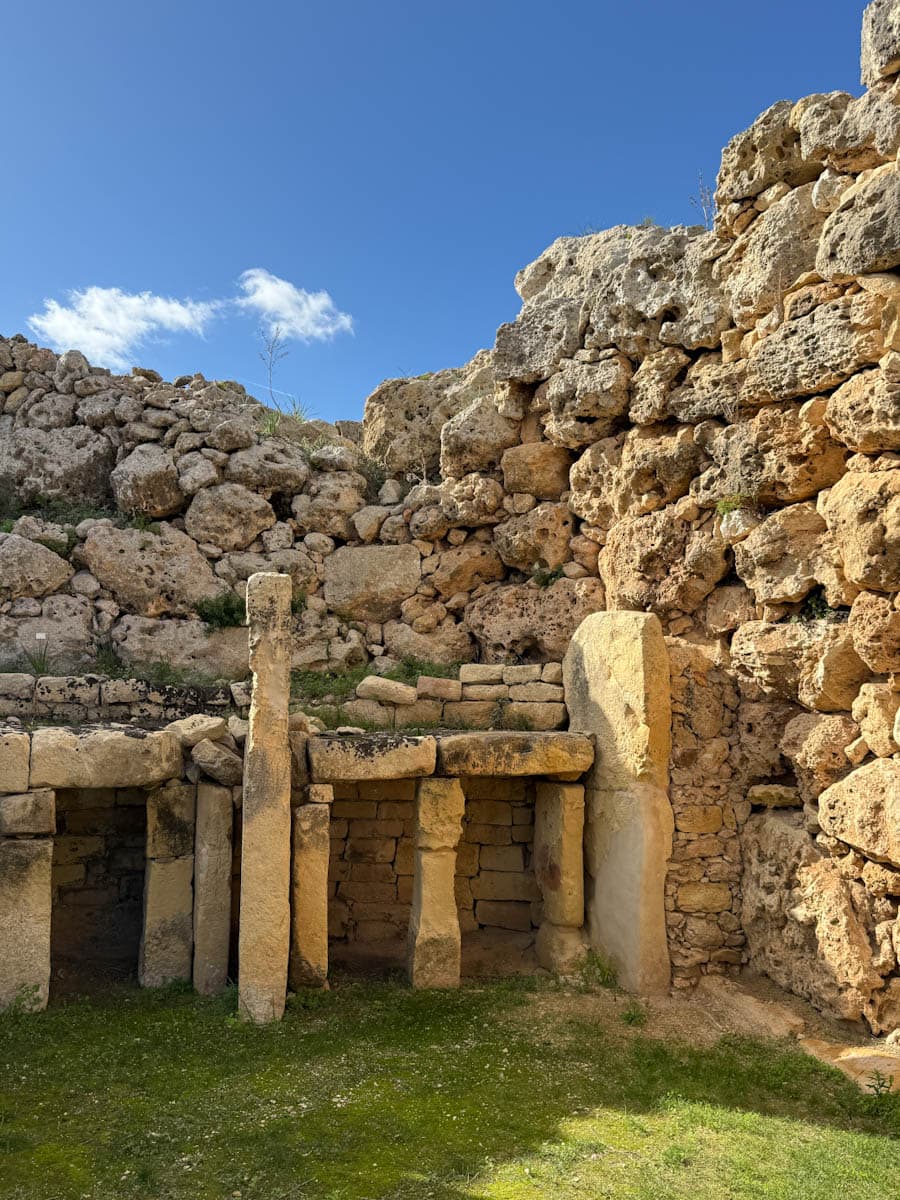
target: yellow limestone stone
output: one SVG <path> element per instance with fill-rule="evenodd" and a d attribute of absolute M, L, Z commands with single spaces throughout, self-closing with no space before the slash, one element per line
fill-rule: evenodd
<path fill-rule="evenodd" d="M 419 780 L 417 787 L 416 843 L 412 908 L 408 939 L 408 975 L 413 988 L 458 987 L 460 978 L 461 938 L 454 886 L 457 851 L 465 805 L 464 793 L 458 779 L 432 777 Z"/>
<path fill-rule="evenodd" d="M 570 714 L 570 731 L 592 734 L 596 740 L 597 758 L 586 780 L 586 849 L 588 874 L 593 878 L 587 921 L 592 946 L 611 959 L 623 988 L 648 994 L 667 990 L 671 973 L 665 926 L 664 886 L 673 833 L 673 818 L 667 792 L 671 734 L 670 679 L 668 657 L 659 620 L 652 614 L 620 611 L 591 614 L 575 632 L 564 662 L 566 699 Z"/>
<path fill-rule="evenodd" d="M 317 799 L 294 809 L 293 820 L 291 878 L 291 944 L 289 979 L 291 988 L 322 987 L 326 984 L 328 969 L 328 878 L 330 847 L 330 803 Z M 329 785 L 312 785 L 310 790 L 325 791 L 332 791 Z"/>
<path fill-rule="evenodd" d="M 50 971 L 52 838 L 26 840 L 0 838 L 0 1010 L 18 1003 L 35 1010 L 46 1008 L 49 990 Z"/>
<path fill-rule="evenodd" d="M 256 573 L 249 578 L 247 592 L 250 654 L 253 682 L 248 734 L 245 746 L 239 948 L 239 1012 L 256 1024 L 277 1020 L 283 1015 L 287 988 L 290 930 L 291 761 L 288 731 L 290 652 L 289 636 L 292 587 L 290 577 L 273 573 Z"/>
<path fill-rule="evenodd" d="M 215 994 L 223 990 L 227 981 L 230 936 L 233 808 L 230 788 L 202 782 L 197 789 L 195 850 L 193 982 L 195 990 L 201 994 Z"/>

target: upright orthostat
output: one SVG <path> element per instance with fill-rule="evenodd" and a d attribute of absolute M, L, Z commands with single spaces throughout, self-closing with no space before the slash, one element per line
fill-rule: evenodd
<path fill-rule="evenodd" d="M 247 588 L 247 611 L 253 688 L 244 763 L 243 818 L 239 950 L 239 1009 L 242 1016 L 259 1024 L 279 1019 L 283 1014 L 286 996 L 290 935 L 291 766 L 288 730 L 290 674 L 289 628 L 292 590 L 289 576 L 260 572 L 250 577 Z"/>

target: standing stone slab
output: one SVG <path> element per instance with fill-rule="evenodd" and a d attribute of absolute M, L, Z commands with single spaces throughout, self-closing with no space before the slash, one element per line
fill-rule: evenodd
<path fill-rule="evenodd" d="M 659 619 L 651 614 L 621 611 L 591 614 L 575 632 L 564 662 L 564 679 L 571 730 L 595 735 L 597 759 L 586 780 L 586 851 L 589 880 L 588 921 L 591 946 L 611 959 L 623 988 L 652 994 L 667 990 L 671 976 L 666 934 L 664 893 L 667 865 L 671 852 L 674 823 L 667 790 L 671 735 L 670 682 L 668 656 Z"/>
<path fill-rule="evenodd" d="M 584 918 L 583 828 L 584 824 L 584 787 L 578 784 L 564 783 L 538 783 L 536 791 L 534 847 L 534 872 L 542 892 L 544 919 L 558 926 L 581 927 Z"/>
<path fill-rule="evenodd" d="M 329 886 L 328 879 L 330 848 L 330 804 L 316 801 L 294 808 L 293 815 L 291 881 L 291 943 L 289 981 L 292 989 L 324 986 L 327 980 L 328 968 L 328 908 Z M 332 791 L 328 785 L 312 785 L 320 790 Z"/>
<path fill-rule="evenodd" d="M 175 981 L 190 980 L 192 972 L 193 855 L 180 858 L 164 860 L 151 859 L 147 861 L 145 875 L 143 928 L 140 949 L 138 975 L 140 985 L 144 987 L 158 987 Z"/>
<path fill-rule="evenodd" d="M 212 784 L 201 783 L 197 790 L 195 844 L 193 984 L 199 994 L 212 995 L 222 991 L 227 983 L 230 935 L 233 809 L 230 789 Z"/>
<path fill-rule="evenodd" d="M 29 787 L 30 736 L 26 733 L 0 730 L 0 793 L 25 793 Z"/>
<path fill-rule="evenodd" d="M 417 786 L 417 814 L 413 896 L 408 938 L 408 975 L 413 988 L 458 987 L 460 978 L 461 938 L 455 892 L 455 873 L 457 852 L 465 806 L 465 798 L 459 779 L 433 778 L 420 779 Z"/>
<path fill-rule="evenodd" d="M 259 572 L 249 578 L 247 591 L 250 655 L 253 682 L 248 735 L 245 743 L 239 949 L 239 1010 L 244 1017 L 260 1024 L 282 1018 L 286 997 L 290 939 L 291 766 L 289 739 L 290 608 L 292 591 L 290 576 Z"/>
<path fill-rule="evenodd" d="M 14 1004 L 35 1010 L 46 1008 L 49 992 L 50 971 L 52 838 L 30 840 L 0 839 L 0 1011 Z"/>

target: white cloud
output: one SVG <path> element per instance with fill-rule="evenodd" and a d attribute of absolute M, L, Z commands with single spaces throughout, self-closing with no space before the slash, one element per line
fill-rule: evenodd
<path fill-rule="evenodd" d="M 67 305 L 47 299 L 43 311 L 28 318 L 28 325 L 57 351 L 75 348 L 83 352 L 90 361 L 115 370 L 126 371 L 133 365 L 135 352 L 152 338 L 162 333 L 187 333 L 202 335 L 210 321 L 223 306 L 220 301 L 200 302 L 162 297 L 149 292 L 127 293 L 120 289 L 94 286 L 69 292 Z"/>
<path fill-rule="evenodd" d="M 242 309 L 254 312 L 270 334 L 277 330 L 286 338 L 304 341 L 329 340 L 339 333 L 352 331 L 353 325 L 351 316 L 337 309 L 327 291 L 308 292 L 260 267 L 243 271 L 238 284 L 245 295 L 236 302 Z"/>

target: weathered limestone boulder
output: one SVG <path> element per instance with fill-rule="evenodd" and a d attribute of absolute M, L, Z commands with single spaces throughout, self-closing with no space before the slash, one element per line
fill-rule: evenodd
<path fill-rule="evenodd" d="M 768 405 L 750 419 L 736 421 L 722 428 L 709 422 L 698 429 L 697 440 L 714 463 L 691 484 L 691 493 L 701 505 L 712 507 L 720 500 L 734 496 L 744 497 L 752 502 L 782 504 L 805 500 L 838 480 L 843 473 L 847 456 L 846 449 L 832 439 L 824 421 L 825 401 L 802 405 Z"/>
<path fill-rule="evenodd" d="M 314 783 L 357 782 L 367 780 L 411 778 L 433 774 L 435 765 L 437 749 L 435 738 L 395 735 L 319 736 L 311 739 L 308 745 L 310 776 Z"/>
<path fill-rule="evenodd" d="M 895 74 L 900 68 L 900 15 L 894 0 L 874 0 L 866 8 L 863 15 L 861 61 L 861 83 L 868 88 L 874 86 L 883 78 Z"/>
<path fill-rule="evenodd" d="M 289 984 L 292 989 L 325 986 L 328 972 L 328 908 L 329 888 L 328 877 L 330 846 L 330 809 L 328 803 L 307 803 L 293 809 L 291 875 L 291 945 L 289 967 Z"/>
<path fill-rule="evenodd" d="M 817 247 L 825 215 L 814 208 L 812 200 L 813 184 L 808 184 L 794 189 L 760 215 L 717 264 L 717 271 L 732 310 L 735 324 L 740 328 L 751 328 L 759 317 L 772 310 L 795 281 L 815 267 Z"/>
<path fill-rule="evenodd" d="M 193 854 L 196 801 L 196 790 L 194 786 L 180 780 L 171 780 L 148 793 L 146 805 L 147 821 L 146 853 L 148 858 L 176 858 Z"/>
<path fill-rule="evenodd" d="M 878 369 L 861 372 L 839 388 L 829 397 L 825 417 L 832 435 L 846 446 L 858 451 L 900 450 L 900 354 L 892 352 L 884 357 Z"/>
<path fill-rule="evenodd" d="M 178 479 L 178 484 L 185 497 L 191 497 L 204 488 L 212 486 L 221 482 L 221 470 L 216 464 L 199 452 L 190 452 L 181 456 L 177 461 Z"/>
<path fill-rule="evenodd" d="M 0 795 L 0 837 L 19 835 L 52 835 L 56 831 L 55 808 L 55 792 L 50 789 L 37 789 L 23 794 Z M 6 787 L 6 780 L 0 775 L 0 782 Z"/>
<path fill-rule="evenodd" d="M 364 477 L 356 472 L 330 472 L 313 476 L 308 483 L 304 494 L 295 497 L 292 503 L 292 511 L 295 518 L 305 529 L 333 537 L 348 539 L 354 535 L 352 516 L 364 506 L 367 485 Z"/>
<path fill-rule="evenodd" d="M 49 838 L 24 840 L 0 837 L 0 1011 L 17 1004 L 34 1011 L 46 1008 L 49 993 L 51 936 L 51 871 L 53 843 Z"/>
<path fill-rule="evenodd" d="M 168 731 L 149 731 L 131 727 L 74 730 L 60 727 L 46 727 L 35 730 L 32 737 L 30 787 L 35 788 L 108 788 L 147 787 L 181 775 L 181 747 L 177 735 Z"/>
<path fill-rule="evenodd" d="M 876 674 L 900 672 L 900 611 L 897 607 L 897 598 L 865 591 L 854 600 L 850 615 L 849 626 L 855 650 L 863 662 Z"/>
<path fill-rule="evenodd" d="M 196 713 L 187 717 L 170 722 L 165 729 L 176 733 L 183 749 L 190 750 L 202 740 L 218 741 L 226 735 L 228 728 L 224 717 L 210 716 L 200 713 Z"/>
<path fill-rule="evenodd" d="M 460 976 L 461 937 L 455 894 L 455 877 L 457 852 L 465 806 L 465 796 L 458 779 L 429 778 L 419 780 L 416 790 L 416 832 L 412 907 L 409 924 L 407 962 L 409 979 L 413 988 L 458 987 Z"/>
<path fill-rule="evenodd" d="M 605 607 L 604 587 L 598 579 L 585 578 L 580 580 L 561 579 L 544 588 L 526 584 L 499 588 L 470 603 L 465 614 L 465 624 L 480 644 L 485 661 L 506 661 L 511 653 L 522 659 L 561 659 L 574 631 L 585 617 Z"/>
<path fill-rule="evenodd" d="M 192 974 L 193 920 L 193 880 L 194 860 L 192 855 L 173 859 L 148 859 L 145 872 L 143 925 L 138 967 L 138 978 L 141 987 L 160 987 L 176 981 L 189 980 Z"/>
<path fill-rule="evenodd" d="M 446 776 L 485 776 L 508 777 L 535 775 L 575 779 L 588 770 L 594 760 L 594 748 L 589 737 L 571 733 L 491 731 L 482 733 L 465 733 L 442 736 L 438 739 L 438 774 Z"/>
<path fill-rule="evenodd" d="M 54 594 L 43 598 L 39 617 L 15 618 L 0 615 L 0 667 L 16 664 L 46 641 L 55 670 L 77 666 L 93 657 L 93 604 L 84 597 Z"/>
<path fill-rule="evenodd" d="M 325 560 L 324 599 L 331 610 L 351 618 L 372 621 L 384 621 L 399 615 L 401 603 L 415 593 L 421 578 L 421 557 L 419 551 L 409 544 L 394 546 L 341 547 Z"/>
<path fill-rule="evenodd" d="M 374 675 L 364 677 L 356 689 L 356 694 L 359 699 L 374 700 L 385 704 L 406 705 L 415 703 L 417 696 L 416 687 L 397 681 L 383 678 Z"/>
<path fill-rule="evenodd" d="M 566 448 L 542 441 L 535 441 L 512 446 L 503 453 L 500 466 L 503 472 L 505 490 L 511 494 L 517 493 L 530 494 L 541 500 L 556 500 L 569 486 L 569 472 L 572 456 Z"/>
<path fill-rule="evenodd" d="M 216 574 L 233 584 L 240 580 L 248 580 L 252 574 L 262 572 L 273 572 L 290 576 L 294 595 L 304 593 L 315 584 L 317 577 L 316 566 L 311 557 L 302 550 L 283 549 L 264 554 L 246 551 L 224 555 L 216 566 Z"/>
<path fill-rule="evenodd" d="M 741 832 L 744 861 L 742 925 L 747 935 L 751 964 L 781 986 L 801 996 L 829 1014 L 847 1020 L 859 1020 L 884 981 L 874 966 L 868 933 L 853 904 L 850 886 L 842 877 L 836 860 L 823 858 L 804 827 L 804 816 L 785 811 L 769 811 L 752 815 Z"/>
<path fill-rule="evenodd" d="M 578 299 L 570 297 L 553 297 L 545 300 L 538 305 L 525 305 L 514 322 L 502 325 L 498 329 L 493 354 L 497 381 L 514 380 L 520 382 L 535 382 L 550 376 L 563 358 L 570 357 L 579 347 L 582 306 Z"/>
<path fill-rule="evenodd" d="M 522 515 L 513 517 L 497 526 L 494 531 L 494 543 L 501 559 L 508 566 L 526 571 L 541 562 L 551 569 L 561 566 L 569 559 L 569 544 L 574 528 L 574 520 L 567 506 L 559 503 L 544 502 Z"/>
<path fill-rule="evenodd" d="M 156 533 L 134 529 L 94 525 L 83 546 L 84 561 L 101 585 L 109 590 L 126 610 L 148 617 L 190 614 L 200 600 L 220 595 L 228 589 L 214 574 L 207 559 L 200 553 L 194 540 L 170 525 L 164 523 Z"/>
<path fill-rule="evenodd" d="M 847 624 L 818 621 L 789 624 L 750 621 L 741 626 L 734 635 L 731 646 L 732 662 L 739 676 L 752 679 L 769 695 L 797 701 L 807 708 L 824 712 L 849 711 L 861 683 L 868 677 L 868 670 L 855 651 Z"/>
<path fill-rule="evenodd" d="M 894 162 L 860 176 L 858 181 L 844 192 L 836 209 L 825 221 L 815 268 L 825 278 L 840 282 L 851 280 L 857 275 L 891 270 L 900 264 L 900 178 Z"/>
<path fill-rule="evenodd" d="M 900 141 L 900 119 L 891 84 L 875 88 L 856 98 L 845 92 L 834 92 L 806 97 L 795 105 L 790 122 L 799 132 L 804 155 L 828 161 L 829 167 L 817 181 L 814 190 L 814 202 L 822 212 L 834 211 L 842 195 L 854 182 L 853 175 L 879 165 L 896 157 Z M 823 204 L 823 192 L 828 194 L 828 202 Z M 839 191 L 834 185 L 841 180 Z"/>
<path fill-rule="evenodd" d="M 496 479 L 471 473 L 460 480 L 445 481 L 438 491 L 440 508 L 450 527 L 474 527 L 492 525 L 503 519 L 505 515 L 503 508 L 504 492 L 502 485 Z"/>
<path fill-rule="evenodd" d="M 707 462 L 706 455 L 696 443 L 693 426 L 671 427 L 649 425 L 600 441 L 589 447 L 571 468 L 571 509 L 592 525 L 607 529 L 620 518 L 639 516 L 658 509 L 687 494 L 691 481 Z"/>
<path fill-rule="evenodd" d="M 821 170 L 822 163 L 804 161 L 798 134 L 790 122 L 793 104 L 785 99 L 765 110 L 749 128 L 733 137 L 723 151 L 717 183 L 716 201 L 721 208 L 730 202 L 756 197 L 774 184 L 784 183 L 793 188 L 815 179 Z"/>
<path fill-rule="evenodd" d="M 207 775 L 216 782 L 227 787 L 234 787 L 241 784 L 243 776 L 243 763 L 241 757 L 226 745 L 204 738 L 196 743 L 190 751 L 192 761 Z"/>
<path fill-rule="evenodd" d="M 193 959 L 193 984 L 197 992 L 204 995 L 219 994 L 227 984 L 231 915 L 232 839 L 233 807 L 230 789 L 202 782 L 197 788 L 194 860 Z"/>
<path fill-rule="evenodd" d="M 608 608 L 650 611 L 663 615 L 676 611 L 691 613 L 698 607 L 728 570 L 727 548 L 714 527 L 698 529 L 673 506 L 639 517 L 623 519 L 613 526 L 599 560 L 600 575 L 605 586 Z"/>
<path fill-rule="evenodd" d="M 117 505 L 122 511 L 154 518 L 161 518 L 177 512 L 185 502 L 185 495 L 180 485 L 178 472 L 173 454 L 156 443 L 141 443 L 117 465 L 110 475 L 110 480 Z"/>
<path fill-rule="evenodd" d="M 840 554 L 846 576 L 861 587 L 886 592 L 900 590 L 900 469 L 868 471 L 848 471 L 832 488 L 821 507 Z"/>
<path fill-rule="evenodd" d="M 637 425 L 653 424 L 665 418 L 668 412 L 669 398 L 675 382 L 692 361 L 679 347 L 670 346 L 645 356 L 632 379 L 632 397 L 628 415 L 631 422 Z"/>
<path fill-rule="evenodd" d="M 859 728 L 855 721 L 843 714 L 827 715 L 816 713 L 801 713 L 787 722 L 780 744 L 781 751 L 793 766 L 802 800 L 814 804 L 822 792 L 847 774 L 851 767 L 845 749 L 859 736 Z"/>
<path fill-rule="evenodd" d="M 276 493 L 294 495 L 302 489 L 309 477 L 309 468 L 301 447 L 276 438 L 265 438 L 263 441 L 231 454 L 225 468 L 225 477 L 228 482 L 239 484 L 267 498 Z"/>
<path fill-rule="evenodd" d="M 879 361 L 886 349 L 882 326 L 886 301 L 875 293 L 862 292 L 819 304 L 811 309 L 801 303 L 791 310 L 791 316 L 753 347 L 748 358 L 746 379 L 741 399 L 751 406 L 816 394 L 832 389 L 863 368 Z"/>
<path fill-rule="evenodd" d="M 729 422 L 735 420 L 741 413 L 740 397 L 746 374 L 746 365 L 743 360 L 725 361 L 721 353 L 715 352 L 702 355 L 688 366 L 682 382 L 669 392 L 665 410 L 660 413 L 660 420 L 670 415 L 681 421 L 695 423 L 709 417 L 720 417 Z"/>
<path fill-rule="evenodd" d="M 47 547 L 14 534 L 0 537 L 0 602 L 25 597 L 41 597 L 62 587 L 74 573 L 72 565 Z"/>
<path fill-rule="evenodd" d="M 166 663 L 175 668 L 212 678 L 243 679 L 247 673 L 247 630 L 243 626 L 211 630 L 201 620 L 157 620 L 139 616 L 124 616 L 113 627 L 112 637 L 118 656 L 126 663 L 140 664 Z"/>
<path fill-rule="evenodd" d="M 871 752 L 879 757 L 889 757 L 899 752 L 900 748 L 894 737 L 895 722 L 900 705 L 900 692 L 894 691 L 888 684 L 873 683 L 862 686 L 852 708 L 852 716 L 859 726 L 860 732 Z"/>
<path fill-rule="evenodd" d="M 5 793 L 26 793 L 29 788 L 30 766 L 30 737 L 25 732 L 0 729 L 0 785 Z"/>
<path fill-rule="evenodd" d="M 0 478 L 14 480 L 20 498 L 27 503 L 40 497 L 66 499 L 89 504 L 104 504 L 110 497 L 109 478 L 115 462 L 115 449 L 107 438 L 87 427 L 78 426 L 61 429 L 19 428 L 8 437 L 0 437 Z"/>
<path fill-rule="evenodd" d="M 563 361 L 558 370 L 535 394 L 535 408 L 548 410 L 542 418 L 545 434 L 552 444 L 573 449 L 580 449 L 610 434 L 618 421 L 628 410 L 632 369 L 629 361 L 622 353 L 606 351 L 594 362 Z"/>
<path fill-rule="evenodd" d="M 276 522 L 276 516 L 270 505 L 264 498 L 240 484 L 228 483 L 201 490 L 195 495 L 185 515 L 185 529 L 196 542 L 213 544 L 227 551 L 241 550 L 248 545 L 264 530 L 271 528 Z"/>
<path fill-rule="evenodd" d="M 900 868 L 900 762 L 886 758 L 879 758 L 858 768 L 823 792 L 819 798 L 819 822 L 825 832 L 849 844 L 869 858 Z"/>
<path fill-rule="evenodd" d="M 437 567 L 430 578 L 441 596 L 447 598 L 462 592 L 470 592 L 485 583 L 501 580 L 505 573 L 503 563 L 494 547 L 480 542 L 470 542 L 443 552 L 440 556 Z"/>
<path fill-rule="evenodd" d="M 419 633 L 407 624 L 397 621 L 389 621 L 383 627 L 384 646 L 388 654 L 401 659 L 411 657 L 424 661 L 448 664 L 471 661 L 474 653 L 474 644 L 465 627 L 447 618 L 429 633 Z"/>
<path fill-rule="evenodd" d="M 837 549 L 825 522 L 812 503 L 802 503 L 777 510 L 755 527 L 734 549 L 736 573 L 753 592 L 757 604 L 795 603 L 801 600 L 817 585 L 824 586 L 827 602 L 834 607 L 851 603 L 857 591 L 844 577 Z"/>
<path fill-rule="evenodd" d="M 498 465 L 505 449 L 519 442 L 519 423 L 501 415 L 492 396 L 485 396 L 474 400 L 447 421 L 441 431 L 441 472 L 443 476 L 458 479 L 472 473 L 492 469 Z"/>

